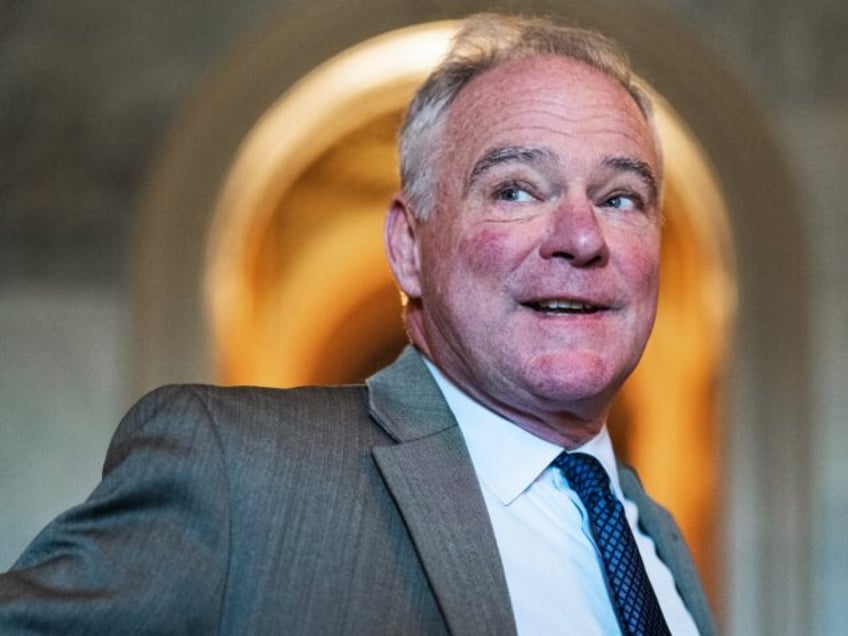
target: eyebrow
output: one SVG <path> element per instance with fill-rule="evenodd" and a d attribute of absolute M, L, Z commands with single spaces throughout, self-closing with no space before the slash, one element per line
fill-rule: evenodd
<path fill-rule="evenodd" d="M 475 163 L 465 184 L 466 191 L 485 173 L 496 166 L 512 162 L 535 164 L 546 162 L 556 162 L 556 156 L 552 151 L 537 147 L 515 146 L 494 147 L 487 152 Z"/>
<path fill-rule="evenodd" d="M 603 166 L 619 171 L 631 172 L 637 175 L 646 185 L 649 188 L 653 204 L 657 202 L 659 190 L 657 178 L 652 168 L 647 162 L 637 159 L 629 157 L 624 157 L 614 156 L 604 158 L 602 162 Z"/>

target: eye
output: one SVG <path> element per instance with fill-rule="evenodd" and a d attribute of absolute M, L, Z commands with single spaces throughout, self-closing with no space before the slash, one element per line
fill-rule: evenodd
<path fill-rule="evenodd" d="M 640 198 L 636 195 L 622 194 L 617 194 L 605 200 L 602 205 L 604 207 L 608 207 L 616 210 L 625 211 L 640 210 L 644 207 Z"/>
<path fill-rule="evenodd" d="M 516 184 L 510 184 L 500 188 L 495 191 L 495 199 L 501 201 L 517 203 L 522 203 L 534 201 L 535 198 L 528 190 L 521 186 Z"/>

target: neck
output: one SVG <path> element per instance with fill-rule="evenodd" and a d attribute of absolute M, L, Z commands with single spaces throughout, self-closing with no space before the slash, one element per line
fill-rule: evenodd
<path fill-rule="evenodd" d="M 473 400 L 533 435 L 567 450 L 576 449 L 599 434 L 606 421 L 606 409 L 598 418 L 586 418 L 569 411 L 553 409 L 539 413 L 534 411 L 520 409 L 506 402 L 498 400 L 452 374 L 437 362 L 427 349 L 415 343 L 418 349 L 446 380 Z"/>

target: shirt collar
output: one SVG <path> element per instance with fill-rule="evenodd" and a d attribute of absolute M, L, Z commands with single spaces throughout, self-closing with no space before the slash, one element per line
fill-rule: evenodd
<path fill-rule="evenodd" d="M 461 430 L 479 480 L 485 484 L 504 505 L 509 505 L 541 476 L 563 449 L 530 433 L 482 405 L 463 392 L 445 377 L 425 356 L 424 361 L 439 387 Z M 597 435 L 575 450 L 592 455 L 598 459 L 610 476 L 616 495 L 622 498 L 614 452 L 606 426 Z"/>

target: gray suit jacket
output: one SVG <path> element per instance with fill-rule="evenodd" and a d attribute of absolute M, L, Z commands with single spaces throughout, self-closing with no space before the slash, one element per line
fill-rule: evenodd
<path fill-rule="evenodd" d="M 37 537 L 10 572 L 0 577 L 0 634 L 396 634 L 513 635 L 515 628 L 505 581 L 487 511 L 460 430 L 416 351 L 408 349 L 395 363 L 369 379 L 366 386 L 283 390 L 200 386 L 164 387 L 143 398 L 126 416 L 116 432 L 104 466 L 104 479 L 85 503 L 61 515 Z M 622 486 L 639 507 L 643 524 L 674 574 L 683 597 L 703 633 L 713 633 L 712 620 L 685 544 L 669 515 L 648 499 L 633 473 L 622 470 Z"/>

